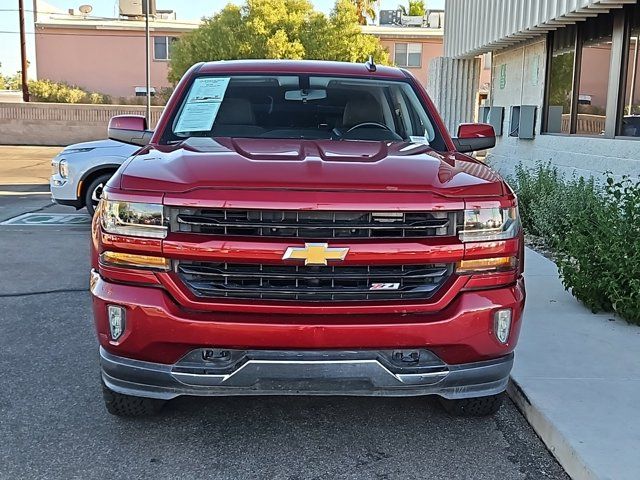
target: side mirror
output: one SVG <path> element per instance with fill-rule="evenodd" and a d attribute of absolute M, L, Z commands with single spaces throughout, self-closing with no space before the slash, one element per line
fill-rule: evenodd
<path fill-rule="evenodd" d="M 452 140 L 458 152 L 466 153 L 493 148 L 496 143 L 496 138 L 494 129 L 492 125 L 480 123 L 476 124 L 467 123 L 459 125 L 457 137 Z"/>
<path fill-rule="evenodd" d="M 147 122 L 145 117 L 136 115 L 122 115 L 113 117 L 110 119 L 108 127 L 108 138 L 125 143 L 142 146 L 148 145 L 154 132 L 147 129 Z"/>

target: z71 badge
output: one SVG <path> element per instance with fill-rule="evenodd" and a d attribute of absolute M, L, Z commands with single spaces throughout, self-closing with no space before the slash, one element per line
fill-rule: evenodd
<path fill-rule="evenodd" d="M 398 290 L 400 287 L 400 283 L 375 283 L 371 285 L 369 290 Z"/>

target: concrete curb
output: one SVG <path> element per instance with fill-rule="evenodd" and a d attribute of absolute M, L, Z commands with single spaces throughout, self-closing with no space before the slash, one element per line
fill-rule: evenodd
<path fill-rule="evenodd" d="M 589 480 L 598 480 L 599 478 L 589 467 L 584 460 L 572 446 L 571 444 L 544 413 L 534 404 L 532 404 L 523 389 L 512 378 L 507 387 L 507 392 L 509 396 L 540 438 L 562 467 L 572 479 Z"/>

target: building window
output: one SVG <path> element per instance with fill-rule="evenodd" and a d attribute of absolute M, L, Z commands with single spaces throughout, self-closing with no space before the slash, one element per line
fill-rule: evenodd
<path fill-rule="evenodd" d="M 579 93 L 577 103 L 577 120 L 574 133 L 584 135 L 604 135 L 605 130 L 611 57 L 613 29 L 613 15 L 603 15 L 584 23 L 581 33 L 581 46 L 579 82 Z"/>
<path fill-rule="evenodd" d="M 177 37 L 163 36 L 154 36 L 153 39 L 153 44 L 154 60 L 165 61 L 171 59 L 171 52 L 173 44 L 179 39 Z"/>
<path fill-rule="evenodd" d="M 556 32 L 553 36 L 549 67 L 548 87 L 547 126 L 547 133 L 570 133 L 573 92 L 573 82 L 576 47 L 576 27 L 572 25 Z"/>
<path fill-rule="evenodd" d="M 491 52 L 483 54 L 483 55 L 482 61 L 483 65 L 484 70 L 491 70 L 492 66 L 492 54 Z"/>
<path fill-rule="evenodd" d="M 577 134 L 613 138 L 617 135 L 640 138 L 640 3 L 627 5 L 624 9 L 595 17 L 571 27 L 567 27 L 550 34 L 546 111 L 544 130 L 549 133 Z"/>
<path fill-rule="evenodd" d="M 395 46 L 395 56 L 394 54 L 395 65 L 401 67 L 421 67 L 422 53 L 422 43 L 396 43 Z"/>
<path fill-rule="evenodd" d="M 626 72 L 623 105 L 624 105 L 621 122 L 620 130 L 620 134 L 624 136 L 640 137 L 640 5 L 635 5 L 629 12 L 629 28 L 627 38 L 628 51 L 626 68 L 623 70 Z"/>

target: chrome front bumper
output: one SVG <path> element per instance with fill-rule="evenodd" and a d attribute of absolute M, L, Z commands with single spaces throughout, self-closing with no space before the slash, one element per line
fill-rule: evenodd
<path fill-rule="evenodd" d="M 505 391 L 513 361 L 513 354 L 494 360 L 458 365 L 448 365 L 427 350 L 351 351 L 246 351 L 219 349 L 200 349 L 192 351 L 175 364 L 169 365 L 134 360 L 113 355 L 100 347 L 100 357 L 103 379 L 107 387 L 122 394 L 168 400 L 183 395 L 206 396 L 255 395 L 340 395 L 363 396 L 404 396 L 437 395 L 451 399 L 457 399 L 493 395 Z"/>

